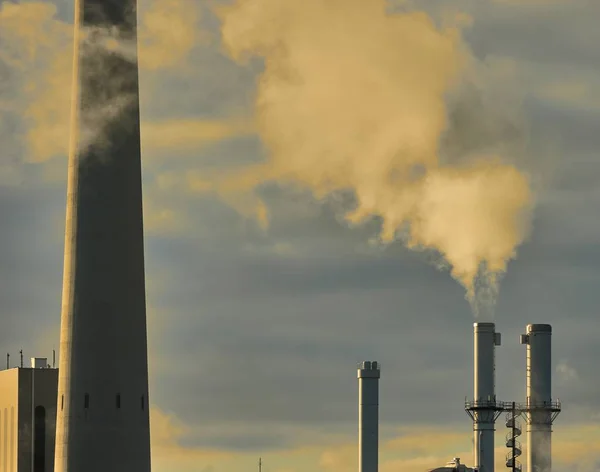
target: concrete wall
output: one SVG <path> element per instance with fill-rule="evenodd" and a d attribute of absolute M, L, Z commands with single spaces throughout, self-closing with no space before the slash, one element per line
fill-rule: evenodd
<path fill-rule="evenodd" d="M 18 472 L 17 466 L 18 446 L 18 427 L 17 423 L 18 411 L 18 389 L 19 369 L 14 368 L 0 371 L 0 472 Z"/>
<path fill-rule="evenodd" d="M 0 472 L 52 472 L 54 467 L 54 455 L 57 397 L 58 369 L 13 368 L 8 370 L 0 371 Z M 45 420 L 44 424 L 45 434 L 44 439 L 45 459 L 43 468 L 33 469 L 32 464 L 32 420 L 36 407 L 43 407 L 45 412 Z M 42 427 L 42 422 L 37 424 Z"/>
<path fill-rule="evenodd" d="M 32 440 L 31 436 L 32 426 L 32 418 L 36 407 L 43 407 L 45 411 L 45 451 L 44 472 L 52 472 L 54 468 L 54 458 L 57 402 L 58 369 L 40 369 L 24 368 L 19 370 L 19 449 L 18 453 L 19 461 L 19 472 L 41 472 L 41 470 L 32 468 Z M 32 398 L 32 383 L 34 387 Z"/>
<path fill-rule="evenodd" d="M 90 28 L 109 28 L 117 39 L 133 45 L 136 40 L 136 0 L 75 0 L 75 64 L 73 85 L 71 134 L 68 173 L 64 270 L 59 363 L 59 401 L 64 396 L 64 409 L 59 409 L 57 416 L 55 472 L 151 472 L 150 432 L 148 405 L 148 372 L 140 135 L 138 67 L 134 49 L 123 55 L 108 50 L 83 32 Z M 97 114 L 110 103 L 118 103 L 114 114 L 99 124 Z M 116 406 L 119 395 L 122 403 Z"/>

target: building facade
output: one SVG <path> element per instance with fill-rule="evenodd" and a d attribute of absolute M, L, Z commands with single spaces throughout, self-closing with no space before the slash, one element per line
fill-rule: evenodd
<path fill-rule="evenodd" d="M 58 369 L 49 368 L 44 359 L 32 359 L 32 368 L 13 368 L 0 371 L 0 472 L 54 472 L 54 453 L 56 422 Z"/>

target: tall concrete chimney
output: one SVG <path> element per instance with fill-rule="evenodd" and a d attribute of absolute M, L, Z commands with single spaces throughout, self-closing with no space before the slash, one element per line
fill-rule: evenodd
<path fill-rule="evenodd" d="M 357 374 L 359 381 L 359 472 L 378 472 L 378 420 L 380 367 L 376 361 L 365 361 L 359 364 Z"/>
<path fill-rule="evenodd" d="M 551 394 L 552 371 L 551 360 L 551 346 L 552 326 L 547 324 L 529 324 L 526 329 L 526 334 L 521 335 L 521 344 L 527 344 L 526 389 L 527 400 L 525 407 L 525 414 L 527 421 L 527 471 L 532 472 L 551 472 L 552 463 L 551 452 L 551 437 L 553 421 L 560 412 L 561 406 L 558 401 L 553 402 Z"/>
<path fill-rule="evenodd" d="M 495 323 L 474 323 L 474 400 L 466 402 L 465 409 L 473 421 L 473 439 L 474 467 L 478 468 L 479 472 L 494 472 L 494 450 L 495 422 L 502 411 L 502 404 L 496 401 L 495 386 L 495 347 L 501 345 L 501 338 L 500 333 L 495 332 Z"/>
<path fill-rule="evenodd" d="M 69 155 L 65 247 L 55 457 L 55 472 L 150 472 L 150 445 L 142 201 L 138 69 L 136 54 L 137 35 L 136 0 L 75 0 L 75 49 L 70 151 Z M 120 53 L 117 46 L 127 44 L 127 54 Z M 109 32 L 112 40 L 105 42 L 106 36 Z"/>

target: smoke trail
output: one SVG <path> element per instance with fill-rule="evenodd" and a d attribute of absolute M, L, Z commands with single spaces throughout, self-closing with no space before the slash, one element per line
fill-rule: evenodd
<path fill-rule="evenodd" d="M 3 125 L 0 137 L 4 138 L 9 124 L 20 130 L 19 140 L 14 140 L 14 133 L 6 134 L 3 143 L 10 143 L 13 149 L 12 155 L 24 155 L 27 162 L 42 162 L 57 156 L 66 156 L 69 139 L 73 46 L 73 26 L 57 18 L 56 6 L 50 3 L 28 2 L 17 4 L 2 2 L 0 6 L 0 121 Z M 154 0 L 144 3 L 145 9 L 140 12 L 138 59 L 141 70 L 156 70 L 181 66 L 194 46 L 202 39 L 197 31 L 196 24 L 199 18 L 199 7 L 190 0 Z M 81 33 L 85 60 L 93 63 L 92 74 L 118 92 L 123 86 L 119 77 L 109 70 L 116 56 L 130 61 L 136 58 L 136 44 L 120 37 L 117 30 L 109 28 L 87 28 Z M 118 117 L 131 100 L 127 93 L 115 93 L 109 101 L 97 103 L 88 114 L 81 139 L 84 146 L 92 142 L 102 142 L 104 127 Z"/>
<path fill-rule="evenodd" d="M 264 59 L 264 70 L 259 78 L 255 110 L 259 133 L 268 151 L 267 162 L 243 170 L 221 183 L 223 192 L 248 190 L 268 179 L 309 187 L 317 198 L 324 199 L 341 190 L 353 190 L 358 204 L 344 215 L 354 225 L 376 216 L 382 219 L 381 241 L 385 244 L 401 238 L 410 249 L 437 251 L 451 267 L 451 275 L 464 286 L 476 316 L 493 309 L 501 276 L 527 234 L 532 201 L 529 179 L 514 166 L 497 143 L 478 143 L 467 150 L 455 144 L 471 132 L 464 126 L 457 135 L 456 124 L 448 121 L 448 99 L 460 99 L 459 86 L 463 78 L 477 70 L 477 63 L 463 43 L 458 24 L 438 28 L 424 12 L 413 11 L 390 15 L 383 0 L 305 0 L 301 2 L 282 2 L 278 0 L 237 0 L 233 5 L 220 9 L 223 42 L 230 57 L 242 64 L 254 56 Z"/>

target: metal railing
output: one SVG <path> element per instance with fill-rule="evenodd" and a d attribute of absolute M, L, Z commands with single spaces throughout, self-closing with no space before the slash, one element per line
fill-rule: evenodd
<path fill-rule="evenodd" d="M 504 402 L 493 400 L 465 400 L 465 410 L 487 410 L 504 411 Z"/>
<path fill-rule="evenodd" d="M 507 402 L 492 400 L 465 400 L 465 410 L 484 410 L 507 411 L 513 411 L 513 402 Z M 519 412 L 541 411 L 554 412 L 560 412 L 562 409 L 562 405 L 559 399 L 555 401 L 545 402 L 534 402 L 530 401 L 523 403 L 518 403 L 514 404 L 515 410 Z"/>
<path fill-rule="evenodd" d="M 556 401 L 542 402 L 537 402 L 527 401 L 526 403 L 518 404 L 519 409 L 522 411 L 533 411 L 540 410 L 538 411 L 560 412 L 562 408 L 561 402 L 557 399 Z"/>

